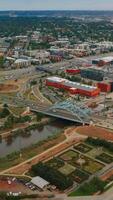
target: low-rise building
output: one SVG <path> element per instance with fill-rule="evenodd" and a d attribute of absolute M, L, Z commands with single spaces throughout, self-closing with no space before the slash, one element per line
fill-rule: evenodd
<path fill-rule="evenodd" d="M 31 61 L 26 59 L 18 59 L 14 62 L 14 66 L 18 68 L 25 67 L 29 67 L 31 65 Z"/>
<path fill-rule="evenodd" d="M 94 64 L 100 66 L 100 67 L 108 64 L 113 64 L 113 57 L 111 56 L 109 57 L 105 57 L 99 58 L 92 60 L 92 64 Z"/>
<path fill-rule="evenodd" d="M 68 91 L 72 94 L 79 94 L 84 96 L 88 96 L 91 97 L 99 95 L 100 91 L 100 89 L 96 87 L 83 84 L 76 82 L 69 81 L 69 80 L 57 77 L 50 77 L 46 79 L 46 85 L 48 86 L 55 87 L 61 89 L 67 90 Z"/>
<path fill-rule="evenodd" d="M 48 187 L 50 183 L 42 178 L 38 176 L 33 178 L 32 177 L 31 183 L 32 183 L 42 190 L 46 188 L 47 188 L 47 185 Z"/>

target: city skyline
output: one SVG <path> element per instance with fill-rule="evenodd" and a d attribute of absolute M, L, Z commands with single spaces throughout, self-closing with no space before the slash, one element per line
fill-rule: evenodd
<path fill-rule="evenodd" d="M 78 0 L 80 1 L 74 0 L 19 0 L 18 2 L 14 0 L 3 0 L 5 1 L 0 0 L 0 10 L 113 10 L 113 0 L 99 0 L 101 1 L 95 0 Z"/>

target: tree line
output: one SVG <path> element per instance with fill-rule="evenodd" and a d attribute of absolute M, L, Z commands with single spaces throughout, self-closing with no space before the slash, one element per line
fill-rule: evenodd
<path fill-rule="evenodd" d="M 73 184 L 73 182 L 71 178 L 64 175 L 62 173 L 55 169 L 49 166 L 45 163 L 40 162 L 40 163 L 37 164 L 32 166 L 31 171 L 31 172 L 34 176 L 38 176 L 37 175 L 43 178 L 49 182 L 53 185 L 57 186 L 60 190 L 64 190 L 72 186 Z"/>

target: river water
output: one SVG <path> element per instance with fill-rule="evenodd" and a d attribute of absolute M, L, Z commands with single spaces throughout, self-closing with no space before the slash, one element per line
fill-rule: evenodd
<path fill-rule="evenodd" d="M 13 152 L 18 151 L 24 148 L 31 146 L 33 144 L 37 143 L 46 139 L 50 136 L 55 135 L 62 131 L 66 123 L 66 121 L 58 120 L 54 121 L 56 122 L 51 122 L 50 124 L 46 125 L 40 127 L 35 130 L 32 130 L 28 133 L 12 136 L 10 136 L 4 139 L 0 140 L 0 157 L 3 157 L 7 155 L 12 153 Z"/>

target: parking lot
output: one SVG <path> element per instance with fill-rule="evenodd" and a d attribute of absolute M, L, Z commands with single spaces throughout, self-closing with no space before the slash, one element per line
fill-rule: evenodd
<path fill-rule="evenodd" d="M 17 180 L 17 178 L 9 177 L 1 177 L 0 180 L 0 191 L 3 191 L 11 193 L 12 191 L 12 193 L 25 194 L 30 194 L 36 192 L 36 193 L 41 191 L 40 189 L 35 186 L 35 185 L 31 183 L 29 179 L 22 178 L 18 178 Z"/>

